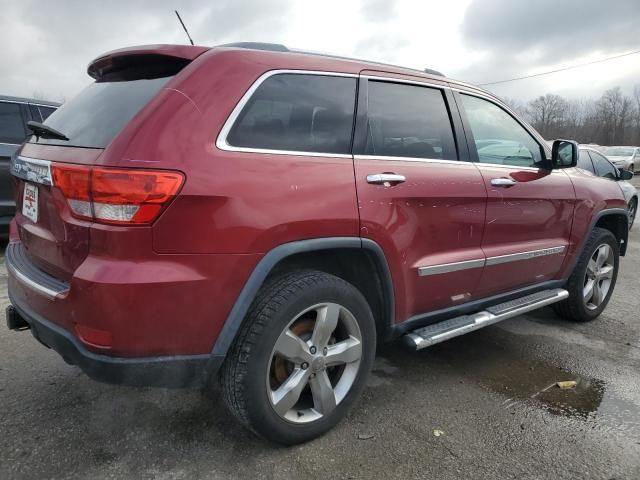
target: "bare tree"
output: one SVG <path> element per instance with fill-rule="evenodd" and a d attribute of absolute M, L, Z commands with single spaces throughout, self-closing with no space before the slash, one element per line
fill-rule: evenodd
<path fill-rule="evenodd" d="M 534 125 L 544 136 L 549 138 L 554 137 L 564 119 L 564 115 L 568 108 L 567 101 L 558 95 L 552 94 L 545 94 L 528 103 L 528 109 L 529 115 Z"/>

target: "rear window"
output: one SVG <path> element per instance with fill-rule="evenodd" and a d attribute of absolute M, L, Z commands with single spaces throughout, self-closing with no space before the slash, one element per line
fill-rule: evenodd
<path fill-rule="evenodd" d="M 346 154 L 350 153 L 355 101 L 356 78 L 298 74 L 277 74 L 265 80 L 258 88 L 241 112 L 226 139 L 229 145 L 244 148 L 287 151 Z"/>
<path fill-rule="evenodd" d="M 141 79 L 128 81 L 96 82 L 90 85 L 74 98 L 57 109 L 43 123 L 67 136 L 69 141 L 40 138 L 36 143 L 40 143 L 93 148 L 105 148 L 124 127 L 172 77 L 163 77 L 151 79 Z M 37 137 L 32 136 L 30 141 L 35 142 Z"/>

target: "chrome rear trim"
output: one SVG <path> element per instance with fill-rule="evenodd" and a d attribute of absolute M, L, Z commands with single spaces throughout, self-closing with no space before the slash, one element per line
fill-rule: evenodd
<path fill-rule="evenodd" d="M 29 182 L 52 186 L 53 184 L 53 179 L 51 171 L 51 162 L 47 160 L 36 159 L 22 156 L 17 156 L 12 159 L 10 168 L 11 174 Z"/>
<path fill-rule="evenodd" d="M 34 291 L 52 300 L 63 296 L 67 294 L 69 290 L 69 284 L 52 276 L 41 270 L 29 259 L 21 242 L 12 242 L 7 247 L 5 255 L 5 260 L 8 273 L 16 278 L 20 283 Z"/>

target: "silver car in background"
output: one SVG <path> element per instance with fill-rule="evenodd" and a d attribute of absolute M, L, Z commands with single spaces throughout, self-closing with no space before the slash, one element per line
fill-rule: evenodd
<path fill-rule="evenodd" d="M 632 172 L 633 173 L 640 172 L 640 147 L 626 146 L 611 146 L 605 148 L 603 152 L 615 166 Z"/>
<path fill-rule="evenodd" d="M 627 209 L 629 217 L 629 229 L 632 228 L 637 212 L 638 202 L 638 193 L 636 188 L 628 181 L 632 176 L 629 170 L 614 165 L 606 156 L 594 149 L 581 145 L 579 149 L 579 157 L 577 167 L 587 171 L 597 176 L 616 181 L 623 192 L 627 205 Z"/>

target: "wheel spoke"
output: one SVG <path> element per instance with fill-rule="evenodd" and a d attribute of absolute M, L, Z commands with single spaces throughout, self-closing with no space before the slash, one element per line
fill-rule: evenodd
<path fill-rule="evenodd" d="M 593 278 L 595 277 L 596 269 L 597 269 L 595 260 L 592 258 L 591 258 L 588 263 L 587 267 L 587 271 L 590 277 Z"/>
<path fill-rule="evenodd" d="M 326 346 L 330 338 L 338 323 L 340 308 L 337 304 L 328 304 L 318 308 L 316 321 L 313 333 L 311 339 L 311 344 L 319 348 Z"/>
<path fill-rule="evenodd" d="M 593 290 L 593 295 L 591 303 L 597 307 L 598 306 L 602 303 L 603 299 L 603 292 L 599 281 L 595 281 L 594 283 Z"/>
<path fill-rule="evenodd" d="M 303 340 L 288 329 L 278 338 L 275 347 L 275 352 L 279 354 L 288 360 L 294 363 L 299 364 L 303 362 L 310 362 L 312 357 L 308 349 L 308 345 Z"/>
<path fill-rule="evenodd" d="M 601 245 L 598 250 L 597 258 L 596 260 L 596 264 L 597 268 L 601 268 L 604 265 L 608 258 L 610 249 L 609 245 Z"/>
<path fill-rule="evenodd" d="M 361 342 L 351 336 L 350 338 L 329 346 L 327 349 L 327 354 L 325 358 L 325 363 L 327 367 L 351 363 L 360 359 L 362 354 L 362 347 Z"/>
<path fill-rule="evenodd" d="M 279 415 L 283 416 L 297 403 L 304 388 L 308 382 L 310 373 L 309 370 L 295 369 L 283 384 L 276 390 L 271 392 L 271 397 L 274 408 Z"/>
<path fill-rule="evenodd" d="M 583 296 L 585 303 L 589 303 L 593 296 L 594 292 L 594 286 L 596 282 L 594 280 L 590 279 L 589 279 L 586 284 L 583 290 Z"/>
<path fill-rule="evenodd" d="M 600 278 L 603 279 L 611 279 L 613 276 L 614 266 L 608 264 L 601 267 L 600 272 Z"/>
<path fill-rule="evenodd" d="M 334 391 L 326 371 L 323 371 L 318 373 L 315 377 L 309 380 L 315 409 L 317 411 L 323 415 L 326 415 L 333 411 L 336 407 L 336 400 Z"/>

